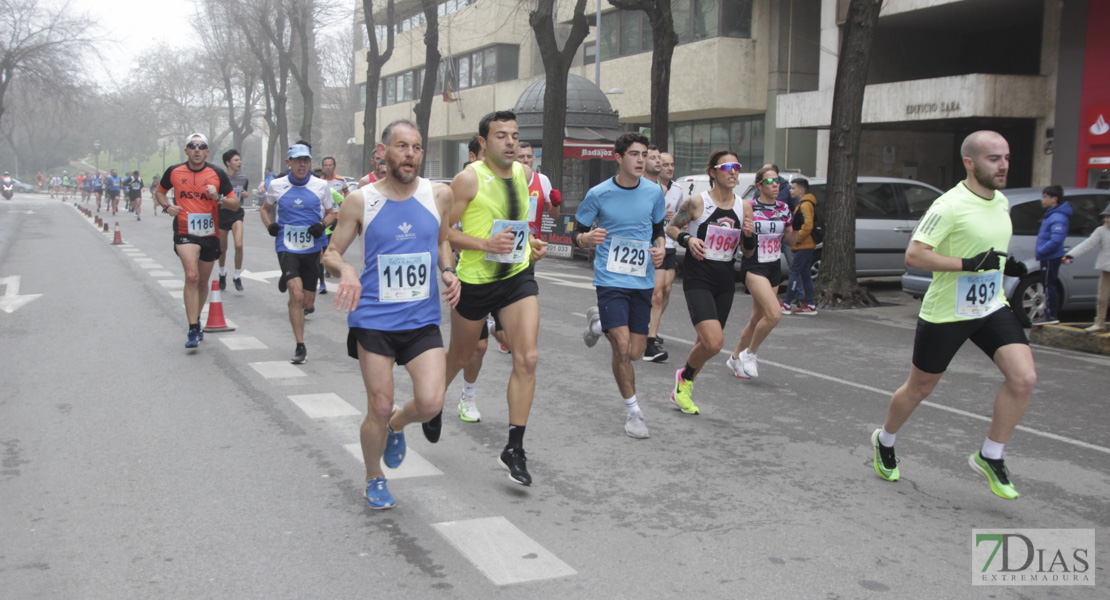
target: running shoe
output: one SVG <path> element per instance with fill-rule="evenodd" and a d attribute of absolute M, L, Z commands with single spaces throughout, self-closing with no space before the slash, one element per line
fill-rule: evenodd
<path fill-rule="evenodd" d="M 284 293 L 287 291 L 287 276 L 283 273 L 279 279 L 278 284 L 279 292 Z"/>
<path fill-rule="evenodd" d="M 780 302 L 780 306 L 781 308 L 782 314 L 788 315 L 792 314 L 792 308 L 791 304 L 784 302 Z"/>
<path fill-rule="evenodd" d="M 806 315 L 816 315 L 818 312 L 816 304 L 806 304 Z"/>
<path fill-rule="evenodd" d="M 656 336 L 655 341 L 656 346 L 660 347 L 664 345 L 664 339 L 660 336 Z"/>
<path fill-rule="evenodd" d="M 592 326 L 594 322 L 600 322 L 599 310 L 597 306 L 588 308 L 586 315 L 587 326 L 583 334 L 584 343 L 589 347 L 593 347 L 597 342 L 600 337 L 600 335 L 592 333 Z"/>
<path fill-rule="evenodd" d="M 894 449 L 895 448 L 883 446 L 879 441 L 879 435 L 882 429 L 876 429 L 871 436 L 871 441 L 874 451 L 874 456 L 873 461 L 874 469 L 879 476 L 888 481 L 896 481 L 900 478 L 900 474 Z"/>
<path fill-rule="evenodd" d="M 645 347 L 645 351 L 642 358 L 644 361 L 660 363 L 666 361 L 669 356 L 667 352 L 661 349 L 655 344 L 649 344 Z"/>
<path fill-rule="evenodd" d="M 295 353 L 291 361 L 292 364 L 302 364 L 306 362 L 307 358 L 307 350 L 304 343 L 297 344 L 295 349 Z"/>
<path fill-rule="evenodd" d="M 743 366 L 744 371 L 750 378 L 754 378 L 758 377 L 758 371 L 756 355 L 748 353 L 746 349 L 740 352 L 739 358 Z"/>
<path fill-rule="evenodd" d="M 816 311 L 812 311 L 806 305 L 802 305 L 795 309 L 793 309 L 793 314 L 800 315 L 807 315 L 816 314 Z"/>
<path fill-rule="evenodd" d="M 684 413 L 694 415 L 700 414 L 699 408 L 692 403 L 692 395 L 693 381 L 687 381 L 682 376 L 684 368 L 679 368 L 675 374 L 675 385 L 670 398 L 671 403 L 678 408 Z"/>
<path fill-rule="evenodd" d="M 242 292 L 244 288 L 243 287 L 241 280 L 241 278 L 233 278 L 233 283 L 237 291 Z"/>
<path fill-rule="evenodd" d="M 498 349 L 500 353 L 505 354 L 509 354 L 511 353 L 510 349 L 503 344 L 499 344 L 499 348 Z"/>
<path fill-rule="evenodd" d="M 368 507 L 375 510 L 381 510 L 393 508 L 395 504 L 394 500 L 386 485 L 386 479 L 383 477 L 377 477 L 367 482 L 366 495 Z"/>
<path fill-rule="evenodd" d="M 509 478 L 516 483 L 527 486 L 532 484 L 532 479 L 526 468 L 526 458 L 524 448 L 505 448 L 501 454 L 498 462 L 509 471 Z"/>
<path fill-rule="evenodd" d="M 1054 325 L 1060 323 L 1059 318 L 1045 317 L 1041 319 L 1033 322 L 1034 327 L 1035 326 Z"/>
<path fill-rule="evenodd" d="M 187 340 L 185 344 L 185 348 L 197 348 L 199 344 L 199 340 L 198 336 L 199 332 L 197 330 L 189 329 L 187 336 Z"/>
<path fill-rule="evenodd" d="M 383 460 L 386 466 L 392 469 L 398 468 L 402 463 L 405 455 L 406 447 L 405 439 L 403 430 L 399 432 L 392 431 L 387 424 L 387 444 L 383 453 Z M 391 412 L 391 416 L 399 409 L 395 406 Z"/>
<path fill-rule="evenodd" d="M 971 454 L 968 459 L 969 467 L 983 474 L 988 480 L 992 492 L 1005 499 L 1017 499 L 1019 494 L 1010 480 L 1008 470 L 1005 465 L 1003 459 L 986 459 L 978 451 Z"/>
<path fill-rule="evenodd" d="M 306 316 L 311 314 L 315 311 L 314 307 L 310 307 L 308 308 L 304 308 L 303 311 Z"/>
<path fill-rule="evenodd" d="M 219 277 L 219 287 L 220 291 L 224 291 L 226 288 L 226 274 L 220 274 Z"/>
<path fill-rule="evenodd" d="M 327 294 L 327 290 L 326 286 L 323 281 L 321 281 L 317 291 L 318 291 L 318 293 L 322 295 L 326 295 Z"/>
<path fill-rule="evenodd" d="M 726 365 L 731 369 L 736 378 L 746 379 L 749 377 L 743 368 L 742 362 L 738 359 L 733 359 L 731 355 L 726 361 Z"/>
<path fill-rule="evenodd" d="M 427 441 L 434 444 L 438 442 L 441 436 L 442 424 L 442 411 L 430 420 L 422 424 L 422 429 Z"/>
<path fill-rule="evenodd" d="M 203 328 L 199 328 L 197 331 L 197 336 L 198 342 L 202 342 L 204 339 L 204 332 Z"/>
<path fill-rule="evenodd" d="M 461 397 L 458 407 L 461 420 L 465 422 L 481 422 L 481 415 L 476 405 L 475 395 L 468 396 L 464 394 Z"/>
<path fill-rule="evenodd" d="M 137 215 L 137 221 L 141 221 L 141 216 L 139 215 Z"/>
<path fill-rule="evenodd" d="M 637 439 L 645 439 L 649 437 L 649 433 L 642 412 L 637 410 L 629 412 L 626 420 L 625 431 L 628 436 Z"/>

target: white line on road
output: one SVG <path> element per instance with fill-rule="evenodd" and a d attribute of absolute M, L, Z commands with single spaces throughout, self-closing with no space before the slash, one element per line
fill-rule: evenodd
<path fill-rule="evenodd" d="M 166 268 L 159 264 L 151 262 L 152 263 L 140 263 L 137 265 L 144 269 L 153 270 L 162 270 Z"/>
<path fill-rule="evenodd" d="M 183 290 L 179 289 L 177 290 L 169 290 L 169 295 L 174 298 L 179 300 L 183 300 Z"/>
<path fill-rule="evenodd" d="M 495 517 L 438 523 L 434 525 L 438 532 L 495 584 L 501 586 L 574 575 L 576 571 L 522 532 L 503 517 Z"/>
<path fill-rule="evenodd" d="M 152 277 L 172 277 L 175 275 L 169 271 L 162 270 L 160 271 L 149 271 L 148 274 Z"/>
<path fill-rule="evenodd" d="M 162 280 L 158 280 L 158 283 L 163 287 L 167 289 L 183 289 L 185 284 L 184 281 L 177 279 L 164 279 Z"/>
<path fill-rule="evenodd" d="M 222 337 L 218 340 L 231 350 L 235 351 L 242 350 L 268 349 L 268 347 L 263 342 L 252 336 L 241 336 Z"/>
<path fill-rule="evenodd" d="M 248 364 L 253 368 L 262 376 L 269 379 L 306 377 L 307 375 L 300 369 L 287 361 L 267 361 L 263 362 L 254 362 Z"/>
<path fill-rule="evenodd" d="M 441 471 L 409 447 L 406 451 L 403 463 L 396 469 L 390 469 L 382 463 L 381 467 L 388 480 L 443 475 Z M 360 443 L 344 444 L 344 448 L 362 464 L 365 464 Z"/>
<path fill-rule="evenodd" d="M 361 413 L 335 393 L 324 393 L 320 394 L 311 394 L 287 396 L 296 405 L 310 418 L 317 419 L 361 415 Z"/>
<path fill-rule="evenodd" d="M 876 393 L 888 398 L 892 396 L 894 392 L 832 376 L 823 374 L 781 363 L 760 359 L 760 364 L 765 364 L 813 377 Z M 1110 448 L 1105 447 L 1021 425 L 1017 425 L 1017 429 L 1024 432 L 1088 449 L 1110 454 Z M 986 422 L 992 422 L 990 417 L 951 407 L 926 400 L 920 404 L 962 416 Z M 672 340 L 693 346 L 693 341 L 667 336 L 667 342 Z M 731 356 L 731 350 L 723 350 L 718 354 Z"/>

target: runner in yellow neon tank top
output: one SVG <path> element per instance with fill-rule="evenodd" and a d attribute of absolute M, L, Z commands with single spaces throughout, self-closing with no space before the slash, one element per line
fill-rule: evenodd
<path fill-rule="evenodd" d="M 515 115 L 508 110 L 485 115 L 479 125 L 479 142 L 485 153 L 485 159 L 470 165 L 455 177 L 451 185 L 454 196 L 451 225 L 461 221 L 463 231 L 451 230 L 449 236 L 452 246 L 462 252 L 457 272 L 462 285 L 459 303 L 451 312 L 450 344 L 447 355 L 446 379 L 448 386 L 472 357 L 488 315 L 497 311 L 512 351 L 513 369 L 508 382 L 509 439 L 498 460 L 515 483 L 530 486 L 532 479 L 526 468 L 523 437 L 534 394 L 539 314 L 538 288 L 533 275 L 532 263 L 546 256 L 546 244 L 530 236 L 527 220 L 528 198 L 527 182 L 531 179 L 532 170 L 515 162 L 519 134 Z M 438 440 L 442 421 L 440 416 L 425 425 L 425 433 L 430 442 Z"/>

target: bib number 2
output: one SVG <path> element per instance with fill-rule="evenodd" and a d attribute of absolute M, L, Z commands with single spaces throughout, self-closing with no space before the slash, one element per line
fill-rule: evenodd
<path fill-rule="evenodd" d="M 494 220 L 491 230 L 491 237 L 509 227 L 514 237 L 512 251 L 506 254 L 498 254 L 486 253 L 486 260 L 502 263 L 524 263 L 527 249 L 527 238 L 529 230 L 528 222 L 524 221 L 517 221 L 501 220 Z"/>

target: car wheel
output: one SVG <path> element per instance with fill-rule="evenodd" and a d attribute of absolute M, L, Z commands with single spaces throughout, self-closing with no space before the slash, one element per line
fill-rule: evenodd
<path fill-rule="evenodd" d="M 812 280 L 816 281 L 819 275 L 822 259 L 820 251 L 814 253 L 813 258 L 810 269 L 810 273 Z"/>
<path fill-rule="evenodd" d="M 1019 321 L 1025 327 L 1029 327 L 1033 321 L 1044 318 L 1047 301 L 1047 297 L 1040 273 L 1026 275 L 1019 283 L 1010 299 L 1011 305 Z"/>

